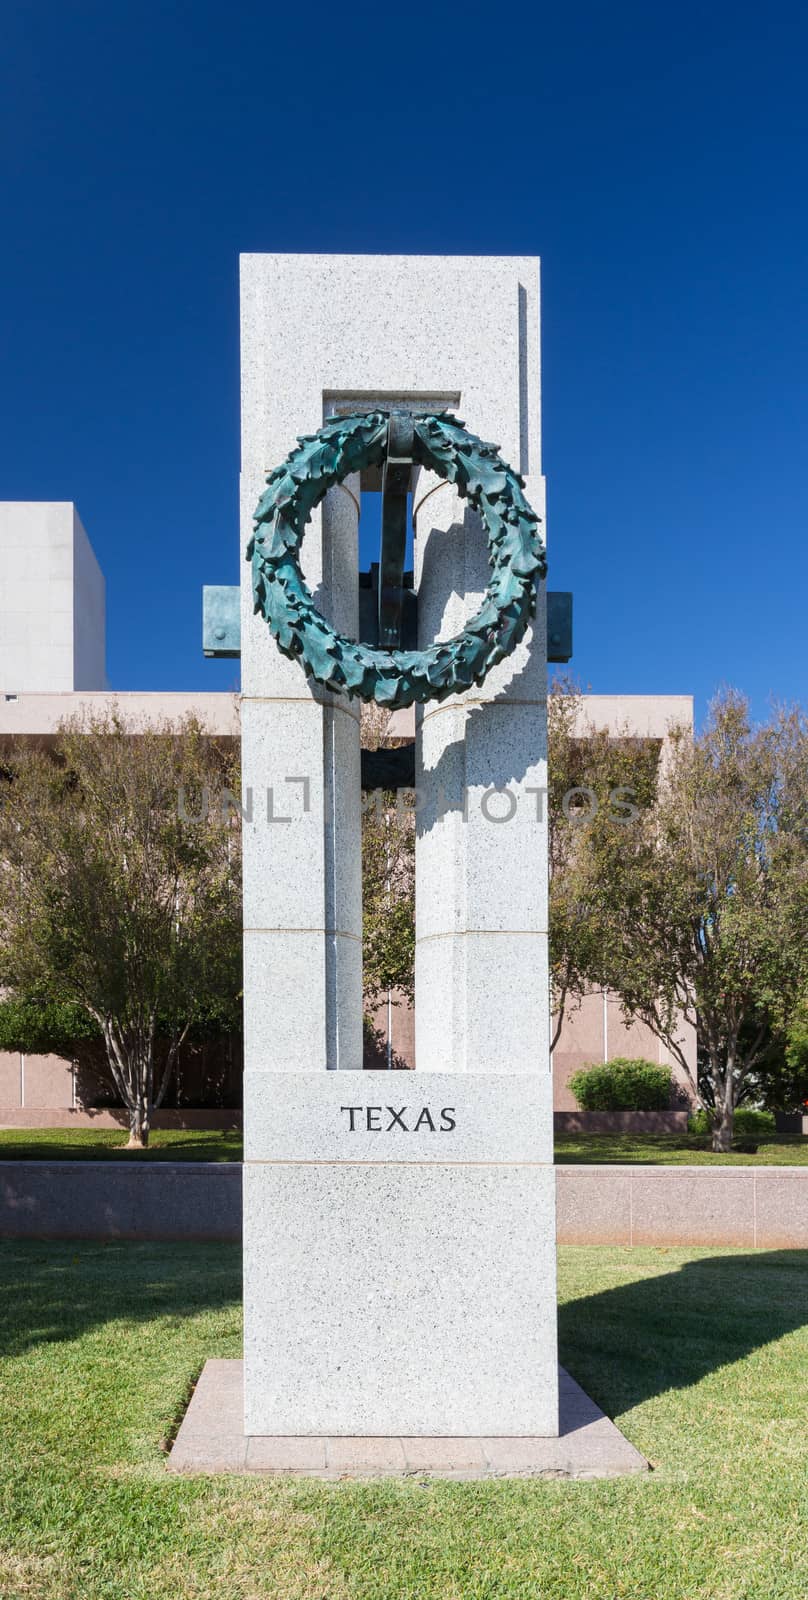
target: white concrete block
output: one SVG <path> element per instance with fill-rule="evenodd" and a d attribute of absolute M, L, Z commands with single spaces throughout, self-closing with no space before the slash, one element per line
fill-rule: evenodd
<path fill-rule="evenodd" d="M 362 926 L 361 805 L 361 760 L 358 703 L 349 704 L 343 701 L 338 708 L 324 714 L 322 765 L 323 769 L 323 796 L 326 819 L 324 867 L 325 873 L 325 926 L 341 932 L 349 932 L 361 938 Z M 357 995 L 353 993 L 341 1003 L 356 1008 Z"/>
<path fill-rule="evenodd" d="M 327 934 L 325 942 L 326 1004 L 326 1065 L 329 1070 L 360 1072 L 363 1064 L 362 988 L 362 950 L 360 921 L 358 933 Z"/>
<path fill-rule="evenodd" d="M 77 513 L 74 508 L 73 527 L 74 650 L 73 669 L 74 687 L 79 691 L 106 688 L 106 604 L 105 581 L 92 547 Z"/>
<path fill-rule="evenodd" d="M 320 931 L 280 929 L 244 932 L 244 1032 L 245 1086 L 250 1070 L 312 1072 L 326 1070 L 326 999 L 325 942 Z"/>
<path fill-rule="evenodd" d="M 419 1072 L 477 1072 L 538 1074 L 548 1083 L 551 1077 L 549 1054 L 549 1017 L 546 934 L 538 933 L 469 933 L 421 939 L 416 944 L 415 970 L 416 992 L 416 1067 Z M 548 1131 L 552 1121 L 552 1107 L 547 1103 Z"/>
<path fill-rule="evenodd" d="M 361 1006 L 337 1006 L 337 993 L 361 994 L 361 939 L 351 934 L 323 934 L 321 930 L 279 930 L 244 931 L 244 1017 L 245 1087 L 252 1072 L 288 1072 L 313 1074 L 341 1070 L 360 1071 L 362 1064 Z"/>
<path fill-rule="evenodd" d="M 266 474 L 292 451 L 300 434 L 317 430 L 324 418 L 323 388 L 313 381 L 318 352 L 300 336 L 295 352 L 288 349 L 282 292 L 269 279 L 251 283 L 246 274 L 242 300 L 242 416 L 241 559 L 243 767 L 244 804 L 252 791 L 253 818 L 244 831 L 244 929 L 278 931 L 272 947 L 276 971 L 262 987 L 260 975 L 268 938 L 252 943 L 245 973 L 245 1074 L 255 1069 L 318 1071 L 334 1068 L 361 1069 L 362 1060 L 359 707 L 312 686 L 300 665 L 282 656 L 263 618 L 254 615 L 251 572 L 243 558 Z M 358 614 L 357 559 L 359 484 L 352 479 L 330 493 L 307 527 L 301 557 L 304 574 L 320 608 L 340 630 L 356 635 Z"/>
<path fill-rule="evenodd" d="M 449 931 L 485 930 L 547 932 L 546 713 L 544 701 L 530 704 L 483 703 L 456 708 L 452 702 L 421 720 L 417 841 L 419 872 L 417 906 L 419 940 Z"/>
<path fill-rule="evenodd" d="M 552 1087 L 549 1074 L 366 1073 L 350 1082 L 332 1072 L 302 1079 L 298 1073 L 252 1072 L 245 1081 L 245 1160 L 262 1162 L 317 1161 L 451 1163 L 551 1163 L 553 1159 L 552 1127 L 546 1111 L 551 1110 Z"/>
<path fill-rule="evenodd" d="M 323 767 L 323 709 L 311 700 L 242 700 L 242 809 L 248 815 L 243 822 L 244 878 L 244 928 L 310 929 L 325 933 L 325 787 Z"/>
<path fill-rule="evenodd" d="M 553 1166 L 384 1164 L 246 1164 L 245 1213 L 252 1221 L 245 1238 L 245 1431 L 249 1434 L 557 1435 L 558 1428 Z"/>

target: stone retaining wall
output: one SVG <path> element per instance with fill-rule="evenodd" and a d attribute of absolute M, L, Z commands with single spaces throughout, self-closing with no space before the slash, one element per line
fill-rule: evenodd
<path fill-rule="evenodd" d="M 637 1245 L 730 1245 L 748 1248 L 808 1248 L 808 1167 L 745 1167 L 560 1165 L 557 1169 L 558 1243 Z M 7 1238 L 108 1238 L 239 1241 L 241 1236 L 241 1167 L 237 1163 L 65 1161 L 0 1161 L 0 1236 Z"/>
<path fill-rule="evenodd" d="M 102 1161 L 0 1161 L 0 1237 L 177 1240 L 239 1240 L 241 1235 L 241 1167 L 239 1163 Z"/>
<path fill-rule="evenodd" d="M 602 1133 L 619 1134 L 685 1134 L 688 1128 L 689 1110 L 607 1112 L 603 1111 L 554 1111 L 554 1131 L 559 1135 Z"/>
<path fill-rule="evenodd" d="M 646 1166 L 638 1165 L 560 1165 L 557 1170 L 558 1241 L 567 1244 L 670 1245 L 721 1245 L 772 1249 L 808 1247 L 808 1167 Z"/>

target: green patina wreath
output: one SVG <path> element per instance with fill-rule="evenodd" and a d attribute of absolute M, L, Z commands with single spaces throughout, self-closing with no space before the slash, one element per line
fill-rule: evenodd
<path fill-rule="evenodd" d="M 255 610 L 264 617 L 283 654 L 300 662 L 308 675 L 325 688 L 393 708 L 445 697 L 481 684 L 490 668 L 509 654 L 521 638 L 535 610 L 535 583 L 547 570 L 538 518 L 523 495 L 523 479 L 504 463 L 497 448 L 467 432 L 462 422 L 447 414 L 414 417 L 413 460 L 451 482 L 481 516 L 487 531 L 491 578 L 481 607 L 454 638 L 420 651 L 376 649 L 338 634 L 318 611 L 302 574 L 299 557 L 303 534 L 312 511 L 330 489 L 352 473 L 381 463 L 385 458 L 390 412 L 378 409 L 369 413 L 336 418 L 326 423 L 316 434 L 299 438 L 298 447 L 268 477 L 254 517 L 255 529 L 246 553 L 252 564 Z"/>

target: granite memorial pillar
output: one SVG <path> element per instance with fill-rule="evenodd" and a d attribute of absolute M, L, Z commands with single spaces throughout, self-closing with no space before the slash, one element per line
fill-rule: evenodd
<path fill-rule="evenodd" d="M 250 1435 L 541 1436 L 558 1432 L 552 1100 L 548 1045 L 546 779 L 546 653 L 540 596 L 535 624 L 479 690 L 424 707 L 418 726 L 416 1072 L 361 1074 L 359 702 L 311 688 L 299 665 L 284 658 L 253 608 L 249 569 L 243 567 L 242 658 L 245 824 L 245 1432 Z M 528 498 L 542 515 L 538 388 L 538 263 L 529 258 L 248 256 L 242 262 L 243 456 L 243 549 L 266 472 L 329 416 L 383 406 L 432 413 L 452 409 L 526 476 Z M 485 587 L 486 547 L 476 520 L 444 483 L 435 489 L 423 472 L 415 486 L 420 643 L 454 633 Z M 306 574 L 322 613 L 347 635 L 356 631 L 356 481 L 331 491 L 303 546 Z"/>

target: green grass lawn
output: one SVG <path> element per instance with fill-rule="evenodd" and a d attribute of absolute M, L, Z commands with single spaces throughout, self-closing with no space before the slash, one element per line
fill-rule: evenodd
<path fill-rule="evenodd" d="M 0 1129 L 0 1159 L 75 1160 L 180 1161 L 240 1161 L 242 1156 L 242 1135 L 240 1131 L 196 1130 L 157 1130 L 152 1132 L 147 1149 L 130 1151 L 125 1148 L 128 1136 L 126 1130 L 89 1128 L 68 1129 Z"/>
<path fill-rule="evenodd" d="M 240 1254 L 230 1245 L 6 1244 L 0 1247 L 0 1593 L 4 1600 L 438 1600 L 803 1600 L 808 1590 L 808 1331 L 808 1253 L 572 1248 L 561 1251 L 561 1349 L 565 1363 L 654 1464 L 651 1476 L 604 1482 L 306 1482 L 169 1476 L 163 1451 L 206 1356 L 240 1353 Z"/>
<path fill-rule="evenodd" d="M 808 1139 L 774 1134 L 740 1136 L 739 1143 L 757 1143 L 758 1149 L 755 1154 L 737 1149 L 726 1155 L 713 1154 L 707 1135 L 612 1134 L 557 1134 L 555 1141 L 555 1159 L 557 1163 L 583 1164 L 604 1163 L 694 1164 L 703 1165 L 808 1165 Z"/>
<path fill-rule="evenodd" d="M 0 1129 L 0 1159 L 121 1159 L 131 1161 L 241 1161 L 243 1137 L 239 1131 L 193 1130 L 158 1130 L 152 1133 L 147 1151 L 126 1151 L 126 1131 L 84 1128 L 76 1129 Z M 557 1163 L 627 1163 L 736 1165 L 808 1165 L 808 1138 L 760 1135 L 757 1155 L 736 1151 L 726 1156 L 714 1156 L 705 1135 L 637 1135 L 593 1134 L 557 1136 L 555 1146 Z"/>

